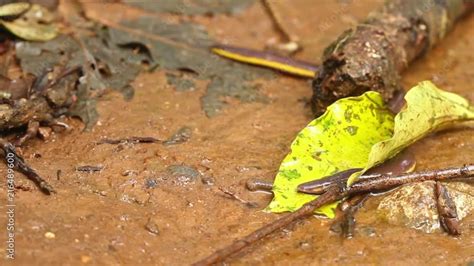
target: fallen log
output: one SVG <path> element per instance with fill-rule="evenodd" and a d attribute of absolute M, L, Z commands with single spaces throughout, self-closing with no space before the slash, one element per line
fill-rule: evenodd
<path fill-rule="evenodd" d="M 427 0 L 420 1 L 402 0 L 390 0 L 381 9 L 373 13 L 363 22 L 343 33 L 339 38 L 326 48 L 322 58 L 322 65 L 313 82 L 313 95 L 311 103 L 314 114 L 321 115 L 331 103 L 341 98 L 360 95 L 366 91 L 372 90 L 381 93 L 386 101 L 390 101 L 394 97 L 402 90 L 400 82 L 400 74 L 412 61 L 426 53 L 430 48 L 441 40 L 453 27 L 456 20 L 474 9 L 474 0 L 451 0 L 447 1 Z"/>

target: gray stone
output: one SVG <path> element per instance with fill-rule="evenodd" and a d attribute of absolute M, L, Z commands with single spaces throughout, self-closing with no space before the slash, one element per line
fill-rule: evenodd
<path fill-rule="evenodd" d="M 173 177 L 173 182 L 177 184 L 178 185 L 185 185 L 190 183 L 194 183 L 196 180 L 200 175 L 199 171 L 198 171 L 194 168 L 190 166 L 184 165 L 172 165 L 166 168 L 169 174 Z"/>

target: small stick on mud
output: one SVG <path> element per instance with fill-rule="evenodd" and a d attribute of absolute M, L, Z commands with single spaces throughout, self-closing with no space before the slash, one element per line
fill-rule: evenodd
<path fill-rule="evenodd" d="M 37 174 L 35 170 L 31 168 L 28 164 L 26 164 L 23 158 L 16 152 L 15 148 L 12 144 L 5 140 L 0 138 L 0 147 L 4 152 L 5 160 L 7 160 L 8 154 L 13 154 L 14 164 L 15 168 L 38 186 L 42 192 L 48 195 L 56 192 L 51 185 L 49 185 L 47 181 Z M 8 165 L 8 160 L 7 163 Z"/>
<path fill-rule="evenodd" d="M 226 195 L 237 201 L 238 201 L 246 206 L 251 208 L 255 208 L 259 206 L 254 202 L 251 202 L 243 199 L 239 197 L 236 193 L 230 191 L 225 188 L 219 187 L 218 189 Z"/>
<path fill-rule="evenodd" d="M 106 144 L 112 144 L 131 143 L 156 143 L 161 141 L 157 139 L 152 137 L 138 137 L 134 136 L 132 137 L 116 139 L 112 139 L 106 138 L 100 140 L 96 143 L 97 145 Z"/>
<path fill-rule="evenodd" d="M 274 26 L 275 30 L 278 32 L 281 37 L 281 41 L 285 43 L 277 44 L 275 48 L 276 48 L 287 53 L 292 54 L 302 49 L 298 43 L 298 38 L 292 35 L 286 30 L 282 21 L 285 21 L 284 17 L 275 9 L 273 1 L 265 0 L 261 1 L 263 7 L 270 17 Z"/>
<path fill-rule="evenodd" d="M 76 171 L 82 172 L 86 172 L 90 173 L 94 172 L 98 172 L 104 169 L 104 166 L 100 165 L 95 165 L 97 166 L 91 165 L 83 165 L 85 166 L 80 166 L 76 167 Z"/>
<path fill-rule="evenodd" d="M 223 261 L 244 248 L 249 246 L 275 231 L 284 227 L 300 219 L 313 215 L 314 211 L 320 207 L 352 195 L 387 190 L 408 183 L 432 180 L 438 181 L 461 178 L 468 178 L 474 176 L 474 164 L 461 167 L 411 173 L 394 176 L 386 174 L 381 174 L 375 179 L 372 178 L 367 180 L 355 183 L 349 187 L 333 185 L 323 194 L 314 200 L 307 203 L 296 211 L 280 218 L 271 223 L 266 225 L 222 249 L 216 251 L 209 256 L 193 264 L 195 266 L 211 265 Z"/>

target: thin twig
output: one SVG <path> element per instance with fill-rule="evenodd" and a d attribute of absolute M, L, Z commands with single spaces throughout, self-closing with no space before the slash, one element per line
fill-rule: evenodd
<path fill-rule="evenodd" d="M 56 192 L 51 185 L 49 185 L 47 181 L 37 174 L 35 170 L 30 167 L 24 160 L 16 151 L 14 146 L 10 143 L 0 138 L 0 148 L 4 151 L 5 159 L 7 159 L 8 154 L 13 154 L 14 161 L 14 165 L 17 170 L 25 175 L 29 179 L 35 183 L 40 189 L 44 193 L 48 195 Z"/>
<path fill-rule="evenodd" d="M 275 9 L 270 1 L 266 0 L 261 0 L 262 4 L 265 10 L 269 16 L 273 24 L 276 31 L 281 35 L 282 39 L 282 41 L 287 42 L 291 42 L 293 41 L 292 37 L 285 29 L 282 23 L 281 22 L 282 20 L 280 15 Z"/>
<path fill-rule="evenodd" d="M 299 42 L 298 38 L 290 34 L 285 28 L 283 23 L 284 19 L 275 7 L 273 2 L 268 0 L 261 0 L 262 4 L 266 12 L 269 16 L 272 22 L 275 29 L 279 34 L 283 43 L 276 46 L 279 50 L 285 51 L 290 54 L 292 54 L 300 50 L 301 48 L 298 42 Z"/>
<path fill-rule="evenodd" d="M 417 172 L 395 176 L 385 174 L 381 174 L 375 179 L 373 178 L 355 183 L 349 187 L 332 186 L 323 194 L 314 200 L 310 201 L 294 212 L 284 216 L 266 225 L 222 249 L 216 251 L 209 256 L 193 264 L 196 266 L 211 265 L 223 261 L 232 255 L 247 247 L 275 231 L 284 227 L 298 220 L 312 215 L 316 209 L 329 203 L 337 201 L 349 196 L 362 193 L 368 193 L 378 191 L 387 190 L 407 183 L 431 180 L 439 181 L 458 178 L 465 178 L 474 176 L 474 164 L 461 167 L 429 171 Z"/>
<path fill-rule="evenodd" d="M 97 145 L 106 144 L 112 144 L 131 143 L 155 143 L 161 141 L 157 139 L 152 137 L 140 137 L 132 136 L 132 137 L 116 139 L 112 139 L 106 138 L 100 140 L 96 143 Z"/>
<path fill-rule="evenodd" d="M 388 174 L 371 175 L 371 178 L 356 183 L 345 189 L 352 194 L 365 193 L 386 190 L 409 183 L 427 181 L 429 180 L 440 181 L 459 178 L 468 178 L 474 176 L 474 165 L 466 165 L 462 167 L 456 167 L 437 170 L 426 171 L 409 173 L 395 176 Z"/>
<path fill-rule="evenodd" d="M 264 226 L 250 234 L 236 241 L 230 245 L 222 249 L 218 250 L 204 259 L 193 264 L 195 266 L 201 266 L 214 264 L 224 260 L 235 253 L 252 244 L 275 231 L 284 227 L 298 220 L 312 215 L 316 209 L 324 205 L 328 202 L 336 201 L 343 198 L 339 198 L 340 193 L 337 188 L 333 187 L 333 188 L 316 199 L 304 205 L 295 212 L 291 213 L 280 218 L 271 223 Z"/>
<path fill-rule="evenodd" d="M 233 199 L 243 204 L 248 207 L 253 208 L 259 207 L 258 206 L 255 202 L 251 202 L 243 199 L 238 196 L 237 194 L 233 192 L 228 190 L 228 189 L 221 187 L 217 188 L 223 193 Z"/>

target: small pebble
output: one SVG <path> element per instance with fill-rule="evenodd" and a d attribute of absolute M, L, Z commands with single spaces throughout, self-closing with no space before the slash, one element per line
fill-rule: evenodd
<path fill-rule="evenodd" d="M 211 167 L 212 160 L 211 160 L 207 158 L 203 158 L 205 159 L 201 160 L 200 165 L 208 170 L 212 168 Z"/>
<path fill-rule="evenodd" d="M 129 215 L 125 214 L 124 214 L 120 216 L 119 219 L 121 221 L 129 221 L 130 219 Z"/>
<path fill-rule="evenodd" d="M 196 169 L 190 166 L 182 165 L 172 165 L 168 167 L 167 168 L 168 173 L 174 177 L 174 182 L 179 185 L 184 185 L 189 183 L 193 183 L 200 174 Z"/>
<path fill-rule="evenodd" d="M 171 145 L 180 144 L 186 142 L 190 139 L 192 135 L 192 131 L 191 128 L 187 127 L 182 127 L 167 140 L 163 142 L 163 145 L 167 146 Z"/>
<path fill-rule="evenodd" d="M 358 232 L 359 231 L 361 235 L 365 236 L 370 237 L 376 236 L 376 230 L 374 228 L 367 226 L 362 226 L 358 228 Z"/>
<path fill-rule="evenodd" d="M 49 127 L 42 127 L 38 128 L 38 133 L 40 137 L 44 140 L 46 140 L 50 138 L 52 131 L 53 130 Z"/>
<path fill-rule="evenodd" d="M 149 178 L 145 180 L 145 188 L 150 189 L 154 188 L 158 185 L 158 181 L 154 178 Z"/>
<path fill-rule="evenodd" d="M 122 172 L 122 176 L 133 176 L 138 174 L 138 171 L 134 170 L 126 170 Z"/>
<path fill-rule="evenodd" d="M 81 262 L 84 263 L 89 263 L 91 261 L 91 257 L 86 255 L 81 255 Z"/>
<path fill-rule="evenodd" d="M 159 229 L 155 222 L 151 220 L 149 220 L 145 226 L 145 229 L 149 232 L 155 235 L 159 235 Z"/>
<path fill-rule="evenodd" d="M 303 250 L 310 250 L 311 248 L 311 244 L 306 241 L 301 241 L 299 244 L 299 248 Z"/>
<path fill-rule="evenodd" d="M 55 234 L 52 232 L 47 232 L 43 235 L 47 238 L 50 239 L 54 239 L 55 238 Z"/>

